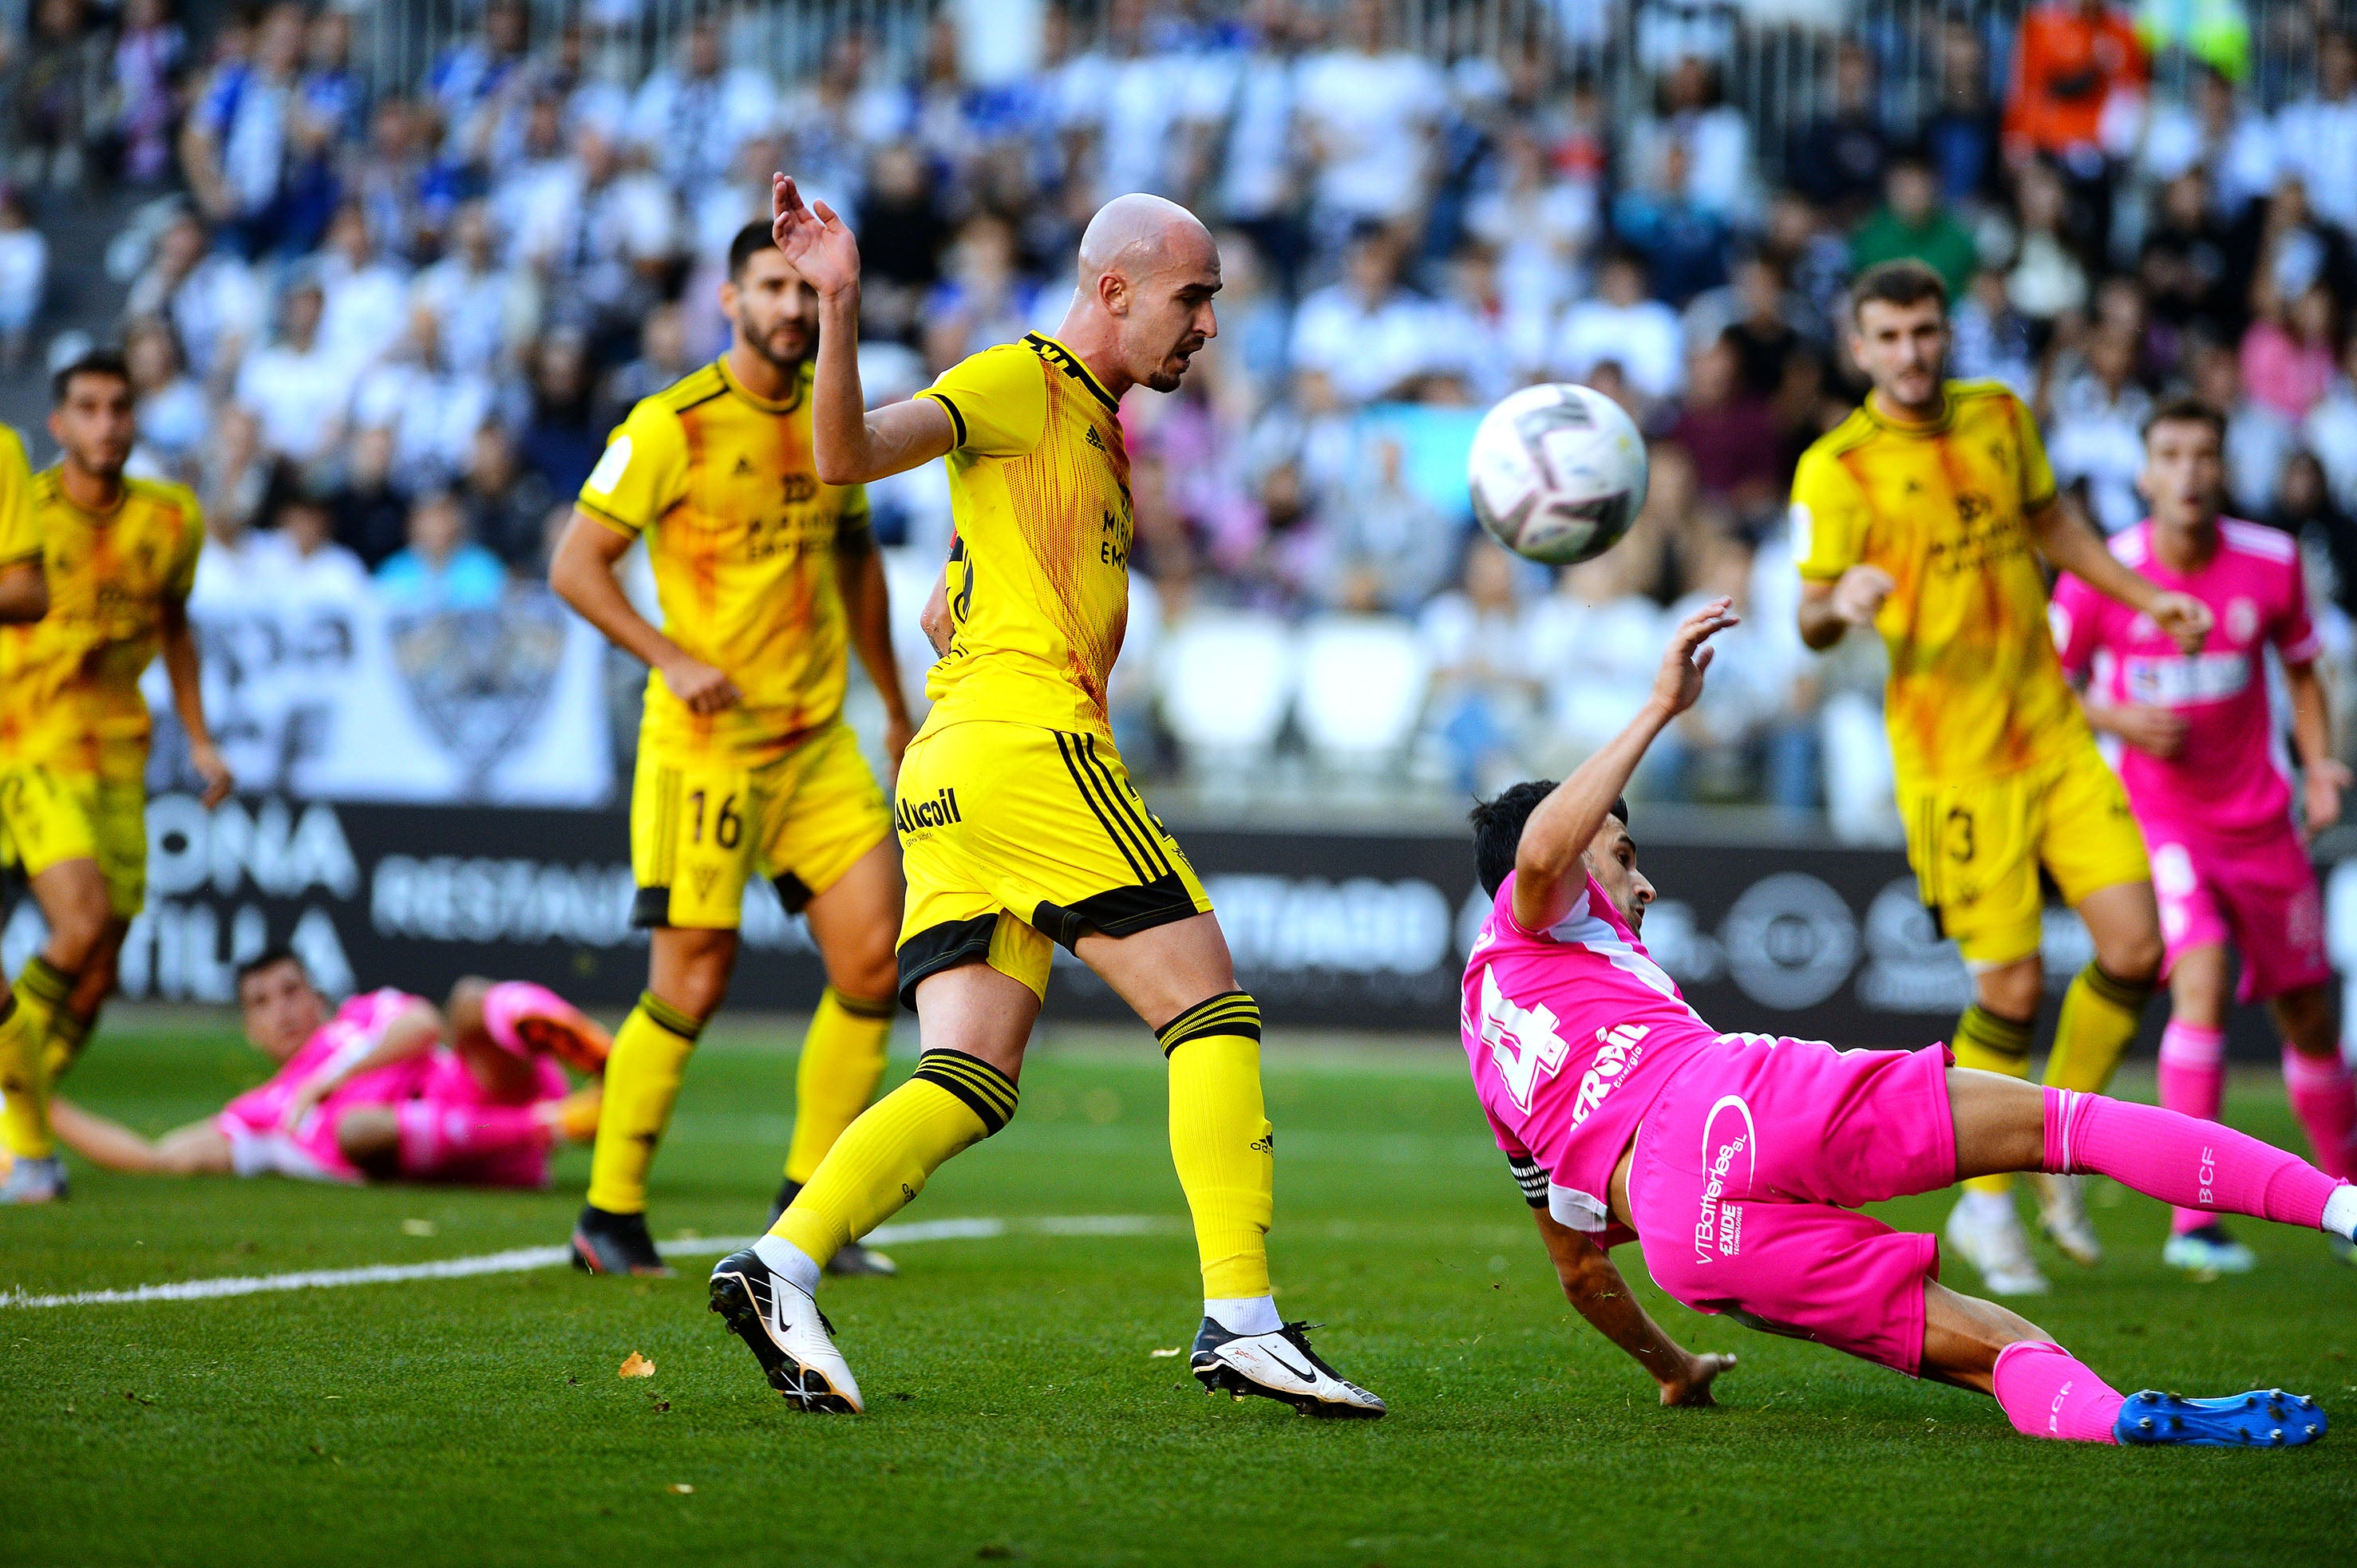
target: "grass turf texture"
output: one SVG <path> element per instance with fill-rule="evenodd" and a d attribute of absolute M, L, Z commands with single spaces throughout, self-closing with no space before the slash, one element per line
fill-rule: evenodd
<path fill-rule="evenodd" d="M 1318 1346 L 1393 1406 L 1381 1423 L 1312 1423 L 1272 1403 L 1207 1399 L 1165 1348 L 1189 1342 L 1200 1286 L 1187 1234 L 932 1241 L 901 1249 L 902 1279 L 831 1282 L 824 1299 L 871 1405 L 865 1419 L 796 1416 L 705 1307 L 700 1259 L 667 1283 L 589 1279 L 566 1271 L 139 1305 L 0 1310 L 0 1450 L 10 1474 L 0 1561 L 48 1563 L 519 1562 L 1420 1563 L 1766 1563 L 1902 1555 L 1915 1561 L 2321 1562 L 2339 1559 L 2357 1491 L 2357 1369 L 2347 1349 L 2357 1282 L 2317 1237 L 2247 1221 L 2257 1273 L 2196 1285 L 2160 1268 L 2161 1208 L 2101 1183 L 2093 1202 L 2113 1260 L 2091 1276 L 2048 1254 L 2060 1290 L 2030 1313 L 2116 1385 L 2218 1393 L 2273 1383 L 2318 1395 L 2345 1430 L 2305 1452 L 2124 1451 L 2022 1439 L 1991 1402 L 1685 1311 L 1651 1289 L 1633 1247 L 1619 1254 L 1647 1304 L 1692 1348 L 1740 1352 L 1717 1412 L 1660 1411 L 1649 1382 L 1566 1305 L 1450 1048 L 1341 1047 L 1275 1039 L 1267 1058 L 1280 1171 L 1275 1253 L 1284 1311 L 1326 1323 Z M 452 1257 L 562 1240 L 587 1173 L 576 1151 L 546 1195 L 118 1177 L 76 1165 L 70 1206 L 0 1214 L 0 1287 L 46 1292 Z M 1184 1213 L 1165 1146 L 1163 1068 L 1143 1032 L 1068 1033 L 1035 1050 L 1013 1127 L 947 1168 L 905 1217 Z M 789 1131 L 793 1028 L 721 1025 L 700 1049 L 654 1184 L 656 1233 L 743 1234 L 759 1228 Z M 71 1092 L 150 1132 L 200 1115 L 261 1075 L 261 1060 L 221 1029 L 113 1026 L 74 1075 Z M 2279 1085 L 2239 1081 L 2229 1113 L 2251 1131 L 2297 1147 Z M 1892 1205 L 1898 1223 L 1935 1229 L 1944 1197 Z M 616 1377 L 631 1350 L 657 1362 L 652 1380 Z"/>

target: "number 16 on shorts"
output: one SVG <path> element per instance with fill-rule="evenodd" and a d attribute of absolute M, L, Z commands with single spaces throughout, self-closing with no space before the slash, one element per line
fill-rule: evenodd
<path fill-rule="evenodd" d="M 758 846 L 760 805 L 747 770 L 722 766 L 658 764 L 640 768 L 632 800 L 632 860 L 639 892 L 633 924 L 714 929 L 733 929 L 739 924 L 743 892 Z"/>

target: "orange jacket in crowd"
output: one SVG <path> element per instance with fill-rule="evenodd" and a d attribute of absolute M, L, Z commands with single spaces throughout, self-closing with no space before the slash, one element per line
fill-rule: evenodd
<path fill-rule="evenodd" d="M 2025 14 L 2016 46 L 2013 80 L 2005 111 L 2004 134 L 2008 150 L 2018 157 L 2035 152 L 2057 155 L 2099 144 L 2099 127 L 2106 102 L 2116 90 L 2142 91 L 2147 80 L 2147 63 L 2128 16 L 2095 0 L 2050 0 Z"/>

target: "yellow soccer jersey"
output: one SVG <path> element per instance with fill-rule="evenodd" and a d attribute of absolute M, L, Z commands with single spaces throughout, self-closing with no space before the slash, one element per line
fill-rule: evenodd
<path fill-rule="evenodd" d="M 135 782 L 143 776 L 151 721 L 138 682 L 157 650 L 163 601 L 184 602 L 191 589 L 203 537 L 199 502 L 183 485 L 125 478 L 124 498 L 110 515 L 87 513 L 66 498 L 56 467 L 32 477 L 32 510 L 41 534 L 50 607 L 42 621 L 0 628 L 0 759 L 39 763 L 68 776 Z"/>
<path fill-rule="evenodd" d="M 616 432 L 577 499 L 583 511 L 625 534 L 646 536 L 667 636 L 691 656 L 726 672 L 743 701 L 716 714 L 696 715 L 673 694 L 658 671 L 649 674 L 642 732 L 650 742 L 760 757 L 781 751 L 838 716 L 845 684 L 846 630 L 837 558 L 873 548 L 865 488 L 827 486 L 817 479 L 812 446 L 808 364 L 791 399 L 778 403 L 757 398 L 733 379 L 722 360 L 639 403 Z"/>
<path fill-rule="evenodd" d="M 1923 427 L 1900 424 L 1864 406 L 1806 450 L 1795 472 L 1792 512 L 1796 564 L 1806 579 L 1831 580 L 1860 562 L 1880 566 L 1897 584 L 1876 619 L 1890 655 L 1885 715 L 1900 783 L 1952 783 L 2004 776 L 2086 744 L 2090 733 L 2061 671 L 2049 628 L 2045 576 L 2025 519 L 2056 495 L 2055 480 L 2029 412 L 2011 392 L 1995 381 L 1949 381 L 1943 416 Z"/>
<path fill-rule="evenodd" d="M 0 569 L 38 559 L 42 554 L 41 532 L 31 502 L 31 478 L 28 461 L 21 437 L 12 427 L 0 424 Z"/>
<path fill-rule="evenodd" d="M 955 434 L 949 466 L 957 540 L 947 573 L 953 633 L 949 651 L 928 676 L 929 728 L 967 718 L 986 718 L 1108 735 L 1105 684 L 1125 633 L 1133 519 L 1126 451 L 1116 403 L 1076 356 L 1052 338 L 1034 333 L 1020 342 L 983 350 L 952 368 L 923 393 L 949 412 Z"/>

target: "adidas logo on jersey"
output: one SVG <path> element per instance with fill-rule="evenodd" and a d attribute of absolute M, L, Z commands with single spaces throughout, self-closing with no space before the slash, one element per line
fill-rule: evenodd
<path fill-rule="evenodd" d="M 1095 425 L 1092 424 L 1086 430 L 1084 437 L 1086 444 L 1102 452 L 1107 451 Z"/>
<path fill-rule="evenodd" d="M 743 476 L 757 472 L 746 456 L 740 454 L 737 457 L 733 472 L 734 476 Z"/>

